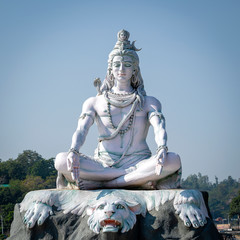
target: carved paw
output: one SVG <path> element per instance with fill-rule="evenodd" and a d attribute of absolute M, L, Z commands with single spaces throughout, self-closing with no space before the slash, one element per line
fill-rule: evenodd
<path fill-rule="evenodd" d="M 176 205 L 174 206 L 176 211 L 176 212 L 183 221 L 185 226 L 190 227 L 191 225 L 195 228 L 198 228 L 202 226 L 207 223 L 206 217 L 202 211 L 194 204 L 184 203 L 186 204 L 182 204 Z"/>
<path fill-rule="evenodd" d="M 52 209 L 52 207 L 46 204 L 40 202 L 38 203 L 34 202 L 27 211 L 24 216 L 24 218 L 23 220 L 27 227 L 28 228 L 33 228 L 36 223 L 36 221 L 38 225 L 42 225 L 48 216 L 53 214 Z"/>

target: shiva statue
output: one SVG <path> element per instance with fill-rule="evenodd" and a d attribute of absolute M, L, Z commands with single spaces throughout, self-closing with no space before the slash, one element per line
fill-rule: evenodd
<path fill-rule="evenodd" d="M 102 83 L 98 77 L 93 84 L 97 87 L 98 92 L 97 96 L 91 97 L 85 101 L 82 107 L 82 112 L 79 118 L 77 128 L 73 135 L 70 151 L 57 154 L 55 161 L 55 167 L 58 171 L 57 184 L 57 189 L 81 189 L 83 190 L 105 188 L 150 189 L 180 188 L 181 164 L 180 157 L 176 154 L 172 152 L 168 152 L 167 141 L 167 134 L 165 128 L 165 120 L 162 110 L 161 104 L 156 98 L 146 95 L 139 65 L 139 58 L 136 51 L 140 51 L 128 39 L 130 35 L 126 30 L 121 30 L 118 34 L 118 40 L 114 49 L 109 53 L 107 75 Z M 80 150 L 84 143 L 88 132 L 90 128 L 95 122 L 99 131 L 98 144 L 93 157 L 84 155 Z M 153 127 L 157 149 L 155 154 L 152 154 L 147 144 L 146 139 L 150 125 Z"/>

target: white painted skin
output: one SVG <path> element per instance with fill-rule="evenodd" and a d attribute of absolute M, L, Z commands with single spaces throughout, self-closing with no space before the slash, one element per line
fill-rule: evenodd
<path fill-rule="evenodd" d="M 109 188 L 113 188 L 135 186 L 141 186 L 150 181 L 157 181 L 177 171 L 181 166 L 180 158 L 177 154 L 171 153 L 167 153 L 165 149 L 161 149 L 156 155 L 130 163 L 121 167 L 103 167 L 99 162 L 85 158 L 80 160 L 78 155 L 72 152 L 68 154 L 66 153 L 61 153 L 57 155 L 55 162 L 56 169 L 65 176 L 68 181 L 79 183 L 80 179 L 83 185 L 83 189 L 95 189 L 100 187 Z M 127 152 L 127 156 L 137 152 L 140 153 L 150 149 L 146 142 L 149 126 L 153 127 L 157 146 L 167 145 L 167 136 L 165 128 L 165 120 L 155 116 L 148 120 L 148 114 L 155 111 L 161 113 L 161 104 L 156 98 L 149 96 L 144 96 L 144 105 L 142 110 L 137 109 L 134 126 L 133 140 Z M 82 114 L 87 113 L 84 118 L 79 119 L 77 128 L 73 135 L 71 147 L 77 150 L 80 150 L 83 145 L 89 129 L 95 121 L 92 119 L 99 119 L 96 122 L 100 136 L 105 136 L 114 132 L 110 125 L 109 120 L 106 114 L 107 103 L 103 95 L 89 98 L 85 101 L 82 108 Z M 112 63 L 112 73 L 114 77 L 114 85 L 111 90 L 112 93 L 124 94 L 132 92 L 134 90 L 131 84 L 131 78 L 135 70 L 132 57 L 125 55 L 123 56 L 114 56 Z M 102 152 L 114 153 L 118 155 L 122 155 L 130 139 L 131 135 L 129 130 L 123 137 L 123 144 L 119 133 L 115 138 L 108 140 L 99 142 L 98 150 Z M 115 126 L 119 124 L 125 115 L 129 113 L 132 103 L 128 107 L 121 108 L 111 105 L 111 110 L 112 120 Z M 126 122 L 122 129 L 127 128 L 128 122 Z"/>
<path fill-rule="evenodd" d="M 115 85 L 113 89 L 111 90 L 118 92 L 119 90 L 123 92 L 131 92 L 133 89 L 130 84 L 129 86 L 130 80 L 131 76 L 132 77 L 134 69 L 133 68 L 133 63 L 131 57 L 127 56 L 115 56 L 113 60 L 112 68 L 112 72 L 115 79 Z"/>
<path fill-rule="evenodd" d="M 25 214 L 23 220 L 26 225 L 29 228 L 33 228 L 37 222 L 38 225 L 42 225 L 48 217 L 48 216 L 53 214 L 52 209 L 52 207 L 46 204 L 39 202 L 34 202 L 28 209 Z"/>

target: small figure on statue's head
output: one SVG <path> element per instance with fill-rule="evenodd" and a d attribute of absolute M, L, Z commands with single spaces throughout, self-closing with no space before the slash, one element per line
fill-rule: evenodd
<path fill-rule="evenodd" d="M 118 32 L 118 40 L 114 48 L 109 54 L 107 75 L 102 84 L 100 79 L 95 79 L 94 84 L 97 87 L 98 95 L 90 98 L 84 102 L 76 131 L 73 135 L 71 147 L 68 153 L 61 153 L 57 155 L 55 162 L 55 166 L 58 171 L 57 188 L 97 189 L 100 188 L 132 188 L 151 189 L 178 188 L 181 176 L 181 164 L 180 157 L 174 153 L 168 152 L 167 141 L 167 136 L 165 128 L 165 119 L 162 113 L 162 108 L 160 103 L 156 98 L 146 95 L 139 65 L 139 58 L 136 51 L 140 51 L 128 39 L 130 35 L 125 29 Z M 79 152 L 80 149 L 84 143 L 89 129 L 94 122 L 97 126 L 99 135 L 98 138 L 98 145 L 95 151 L 94 157 L 88 157 Z M 155 140 L 157 145 L 157 149 L 156 153 L 152 155 L 146 140 L 150 125 L 154 128 Z"/>
<path fill-rule="evenodd" d="M 130 37 L 130 33 L 127 31 L 123 29 L 119 31 L 118 34 L 118 41 L 128 41 L 129 37 Z"/>
<path fill-rule="evenodd" d="M 135 44 L 135 41 L 131 42 L 133 43 L 131 45 L 129 40 L 128 42 L 129 36 L 130 38 L 130 33 L 127 31 L 123 29 L 119 31 L 117 37 L 118 35 L 118 40 L 116 44 L 115 45 L 114 49 L 123 50 L 129 49 L 130 50 L 139 51 L 142 49 L 137 49 L 134 44 Z"/>

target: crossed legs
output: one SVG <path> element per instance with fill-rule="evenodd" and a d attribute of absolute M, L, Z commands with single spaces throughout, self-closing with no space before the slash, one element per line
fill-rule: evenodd
<path fill-rule="evenodd" d="M 121 168 L 108 167 L 104 167 L 93 159 L 86 157 L 80 157 L 80 180 L 79 182 L 80 188 L 86 189 L 107 188 L 118 188 L 143 186 L 145 184 L 151 181 L 158 181 L 165 178 L 179 170 L 181 167 L 181 163 L 180 158 L 177 154 L 168 152 L 166 161 L 163 166 L 163 170 L 160 176 L 156 175 L 155 172 L 156 163 L 155 156 L 152 156 L 151 158 L 139 161 L 136 165 L 131 167 L 127 169 Z M 71 172 L 67 171 L 67 153 L 61 153 L 56 156 L 55 163 L 55 167 L 61 175 L 62 174 L 69 182 L 74 182 L 71 176 Z"/>
<path fill-rule="evenodd" d="M 109 181 L 105 183 L 105 187 L 110 188 L 120 188 L 130 186 L 137 187 L 135 186 L 140 186 L 144 185 L 149 182 L 154 182 L 163 179 L 179 170 L 181 167 L 181 162 L 180 158 L 177 154 L 169 152 L 167 155 L 167 157 L 166 161 L 163 166 L 163 170 L 160 176 L 155 174 L 156 161 L 155 156 L 153 156 L 149 159 L 143 160 L 136 164 L 136 169 L 133 171 L 125 175 L 119 177 L 113 180 Z"/>

